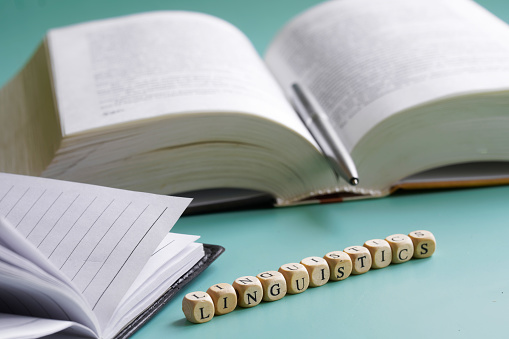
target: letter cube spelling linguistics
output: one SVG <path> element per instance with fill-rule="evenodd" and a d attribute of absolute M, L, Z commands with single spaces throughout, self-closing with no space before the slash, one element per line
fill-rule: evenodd
<path fill-rule="evenodd" d="M 394 235 L 387 236 L 385 240 L 390 244 L 392 252 L 392 263 L 396 263 L 396 264 L 405 262 L 411 259 L 414 252 L 414 248 L 412 240 L 407 235 L 401 234 L 394 234 Z"/>
<path fill-rule="evenodd" d="M 351 257 L 352 263 L 352 274 L 361 274 L 365 273 L 371 269 L 372 263 L 371 255 L 368 249 L 364 247 L 360 246 L 350 246 L 343 250 Z"/>
<path fill-rule="evenodd" d="M 434 236 L 431 232 L 423 230 L 420 230 L 412 232 L 408 235 L 412 241 L 414 246 L 414 251 L 413 258 L 426 258 L 431 256 L 435 252 L 436 246 L 436 241 Z"/>
<path fill-rule="evenodd" d="M 263 292 L 263 301 L 274 301 L 278 300 L 282 298 L 286 295 L 287 291 L 287 287 L 285 278 L 280 272 L 274 271 L 268 271 L 260 273 L 256 276 L 262 284 Z"/>
<path fill-rule="evenodd" d="M 236 279 L 232 284 L 237 294 L 237 304 L 242 307 L 253 307 L 257 305 L 262 301 L 263 295 L 263 291 L 261 282 L 257 278 L 253 276 L 245 276 Z"/>
<path fill-rule="evenodd" d="M 392 259 L 392 252 L 391 248 L 389 244 L 386 240 L 378 239 L 373 239 L 365 242 L 364 247 L 368 249 L 371 255 L 372 259 L 372 264 L 371 268 L 375 268 L 377 269 L 387 267 L 391 263 Z"/>
<path fill-rule="evenodd" d="M 215 309 L 215 315 L 221 315 L 226 314 L 232 311 L 236 308 L 237 304 L 237 296 L 235 290 L 231 284 L 225 283 L 220 283 L 212 286 L 206 291 L 211 297 L 214 303 Z"/>
<path fill-rule="evenodd" d="M 214 315 L 214 304 L 212 298 L 206 293 L 201 291 L 197 291 L 186 294 L 182 302 L 182 309 L 186 318 L 191 322 L 196 323 L 202 323 L 210 321 Z"/>
<path fill-rule="evenodd" d="M 342 251 L 333 251 L 328 253 L 323 257 L 327 262 L 329 266 L 330 272 L 330 280 L 335 281 L 343 280 L 350 276 L 352 269 L 352 261 L 349 255 Z"/>
<path fill-rule="evenodd" d="M 309 286 L 316 287 L 321 286 L 325 284 L 329 281 L 330 275 L 330 270 L 327 262 L 325 259 L 318 257 L 309 257 L 302 259 L 300 263 L 305 267 L 308 272 L 310 280 Z"/>
<path fill-rule="evenodd" d="M 304 292 L 309 286 L 314 287 L 322 286 L 330 280 L 335 281 L 344 280 L 352 274 L 362 274 L 367 272 L 372 268 L 383 268 L 392 263 L 402 263 L 414 258 L 428 258 L 434 254 L 436 247 L 436 239 L 430 231 L 418 230 L 407 234 L 393 234 L 383 239 L 372 239 L 365 242 L 363 246 L 350 246 L 341 251 L 330 251 L 322 258 L 313 256 L 302 259 L 300 263 L 289 263 L 281 266 L 278 271 L 267 271 L 260 273 L 256 276 L 244 276 L 236 279 L 233 284 L 221 283 L 210 286 L 206 293 L 199 291 L 186 294 L 182 302 L 182 310 L 189 321 L 195 323 L 203 323 L 209 321 L 216 315 L 220 315 L 232 312 L 237 306 L 244 307 L 252 307 L 258 305 L 262 300 L 266 302 L 280 300 L 287 294 L 296 294 Z"/>
<path fill-rule="evenodd" d="M 309 286 L 309 275 L 306 269 L 302 264 L 296 263 L 290 263 L 281 266 L 278 271 L 283 275 L 286 281 L 288 294 L 296 294 L 304 292 Z"/>

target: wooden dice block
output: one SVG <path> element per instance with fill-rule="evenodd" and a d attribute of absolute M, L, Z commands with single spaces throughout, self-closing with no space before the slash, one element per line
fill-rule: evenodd
<path fill-rule="evenodd" d="M 431 232 L 423 230 L 420 230 L 412 232 L 408 235 L 412 241 L 414 247 L 414 251 L 413 258 L 426 258 L 431 256 L 435 252 L 436 246 L 436 241 L 434 236 Z"/>
<path fill-rule="evenodd" d="M 202 323 L 210 321 L 214 315 L 214 304 L 212 298 L 206 293 L 201 291 L 197 291 L 186 294 L 182 302 L 182 309 L 186 318 L 191 322 L 196 323 Z"/>
<path fill-rule="evenodd" d="M 309 286 L 309 275 L 306 269 L 302 264 L 298 263 L 290 263 L 281 266 L 278 271 L 284 276 L 287 286 L 287 294 L 295 294 L 304 292 Z"/>
<path fill-rule="evenodd" d="M 231 284 L 225 283 L 221 283 L 211 286 L 207 291 L 207 292 L 213 300 L 215 309 L 215 315 L 221 315 L 229 313 L 235 309 L 237 305 L 237 296 L 235 290 Z"/>
<path fill-rule="evenodd" d="M 350 246 L 343 250 L 351 257 L 352 263 L 352 274 L 361 274 L 365 273 L 370 270 L 372 264 L 372 260 L 371 255 L 368 249 L 364 247 L 360 246 Z"/>
<path fill-rule="evenodd" d="M 326 260 L 322 258 L 318 257 L 309 257 L 302 259 L 300 263 L 305 267 L 308 273 L 310 281 L 308 286 L 315 287 L 322 286 L 328 282 L 330 277 L 330 271 L 329 266 Z"/>
<path fill-rule="evenodd" d="M 328 253 L 323 257 L 328 264 L 330 273 L 330 280 L 334 281 L 338 281 L 343 280 L 350 276 L 352 269 L 352 261 L 349 255 L 342 251 L 333 251 Z"/>
<path fill-rule="evenodd" d="M 236 292 L 237 296 L 237 305 L 244 307 L 253 307 L 257 305 L 262 301 L 263 295 L 263 291 L 261 283 L 256 277 L 252 276 L 245 276 L 236 279 L 232 284 Z"/>
<path fill-rule="evenodd" d="M 275 271 L 268 271 L 260 273 L 256 276 L 261 283 L 263 291 L 263 301 L 275 301 L 280 299 L 284 297 L 287 292 L 287 288 L 286 281 L 282 273 Z"/>
<path fill-rule="evenodd" d="M 395 234 L 384 238 L 390 244 L 392 252 L 392 263 L 398 264 L 399 263 L 403 263 L 411 259 L 414 252 L 414 248 L 412 240 L 407 235 L 401 234 Z"/>
<path fill-rule="evenodd" d="M 372 264 L 371 268 L 375 268 L 378 269 L 386 267 L 391 263 L 392 259 L 392 252 L 391 248 L 389 244 L 386 240 L 378 239 L 373 239 L 365 242 L 363 246 L 368 249 L 371 255 L 372 260 Z"/>

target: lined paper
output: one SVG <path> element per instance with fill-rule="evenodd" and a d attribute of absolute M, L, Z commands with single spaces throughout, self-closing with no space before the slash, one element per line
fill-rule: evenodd
<path fill-rule="evenodd" d="M 173 233 L 169 233 L 159 245 L 152 255 L 147 263 L 118 306 L 105 333 L 105 337 L 119 332 L 124 327 L 127 320 L 133 318 L 142 311 L 146 309 L 159 297 L 164 294 L 173 283 L 189 270 L 205 255 L 203 245 L 195 242 L 200 237 L 191 235 Z"/>
<path fill-rule="evenodd" d="M 99 333 L 99 327 L 96 317 L 83 297 L 72 284 L 69 279 L 54 267 L 29 241 L 16 231 L 9 221 L 0 215 L 0 277 L 0 312 L 4 312 L 64 320 L 73 320 L 86 326 L 95 332 Z"/>
<path fill-rule="evenodd" d="M 168 232 L 189 203 L 190 199 L 170 197 L 54 180 L 0 173 L 0 215 L 4 216 L 14 228 L 32 244 L 57 268 L 61 271 L 84 296 L 96 314 L 101 325 L 106 324 L 116 306 L 158 245 Z"/>

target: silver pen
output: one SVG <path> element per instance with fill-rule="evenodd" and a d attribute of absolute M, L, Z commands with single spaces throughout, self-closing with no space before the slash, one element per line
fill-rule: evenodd
<path fill-rule="evenodd" d="M 352 185 L 357 185 L 359 182 L 358 174 L 354 163 L 348 151 L 333 128 L 329 119 L 313 96 L 302 86 L 296 83 L 291 85 L 292 95 L 291 99 L 299 116 L 313 137 L 317 142 L 323 153 L 332 166 L 336 175 L 345 179 Z"/>

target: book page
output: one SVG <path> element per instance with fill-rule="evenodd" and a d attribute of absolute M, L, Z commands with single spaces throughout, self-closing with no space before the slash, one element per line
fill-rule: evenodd
<path fill-rule="evenodd" d="M 427 102 L 455 95 L 463 95 L 482 91 L 509 90 L 509 31 L 507 25 L 470 0 L 388 0 L 383 2 L 368 0 L 343 0 L 326 2 L 302 14 L 285 27 L 271 45 L 266 56 L 267 64 L 286 91 L 293 82 L 300 82 L 310 90 L 329 116 L 350 152 L 359 140 L 376 124 L 393 114 Z"/>
<path fill-rule="evenodd" d="M 197 246 L 202 248 L 199 258 L 200 260 L 203 256 L 203 251 L 202 244 L 193 243 L 200 238 L 197 236 L 183 234 L 169 233 L 158 246 L 130 288 L 126 295 L 128 297 L 132 294 L 137 293 L 137 290 L 147 288 L 142 285 L 148 284 L 149 279 L 155 279 L 159 278 L 159 274 L 163 270 L 165 266 L 170 266 L 180 261 L 175 259 L 178 254 L 186 248 L 190 246 Z"/>
<path fill-rule="evenodd" d="M 189 203 L 189 199 L 126 191 L 96 186 L 39 178 L 0 173 L 0 214 L 45 257 L 72 282 L 73 286 L 82 294 L 97 317 L 101 327 L 105 325 L 118 303 L 161 241 Z"/>
<path fill-rule="evenodd" d="M 203 14 L 186 12 L 153 12 L 77 25 L 50 31 L 48 39 L 58 106 L 64 135 L 70 135 L 104 127 L 172 114 L 215 112 L 249 113 L 273 120 L 307 135 L 306 130 L 284 97 L 279 87 L 246 37 L 233 26 L 217 18 Z"/>
<path fill-rule="evenodd" d="M 110 333 L 118 333 L 127 321 L 148 308 L 161 296 L 179 279 L 195 265 L 205 254 L 202 244 L 194 242 L 200 237 L 190 235 L 170 233 L 165 238 L 154 252 L 147 263 L 123 298 L 113 316 L 106 332 L 106 335 Z"/>
<path fill-rule="evenodd" d="M 38 317 L 49 318 L 57 320 L 70 321 L 76 322 L 90 329 L 90 332 L 98 333 L 96 326 L 90 320 L 89 316 L 73 293 L 69 293 L 69 289 L 57 281 L 33 274 L 2 260 L 0 263 L 0 275 L 2 278 L 0 281 L 0 313 L 6 313 Z"/>
<path fill-rule="evenodd" d="M 13 246 L 11 239 L 5 239 L 3 234 L 7 231 L 12 231 L 12 226 L 4 219 L 0 217 L 1 234 L 0 245 L 0 283 L 0 313 L 9 312 L 20 315 L 24 315 L 78 322 L 98 334 L 97 324 L 93 315 L 83 299 L 64 282 L 50 275 L 34 263 L 12 250 Z"/>
<path fill-rule="evenodd" d="M 89 330 L 81 325 L 73 322 L 40 318 L 0 313 L 0 331 L 3 339 L 34 338 L 38 338 L 57 334 L 50 338 L 64 338 L 75 337 L 96 338 L 97 336 Z"/>

